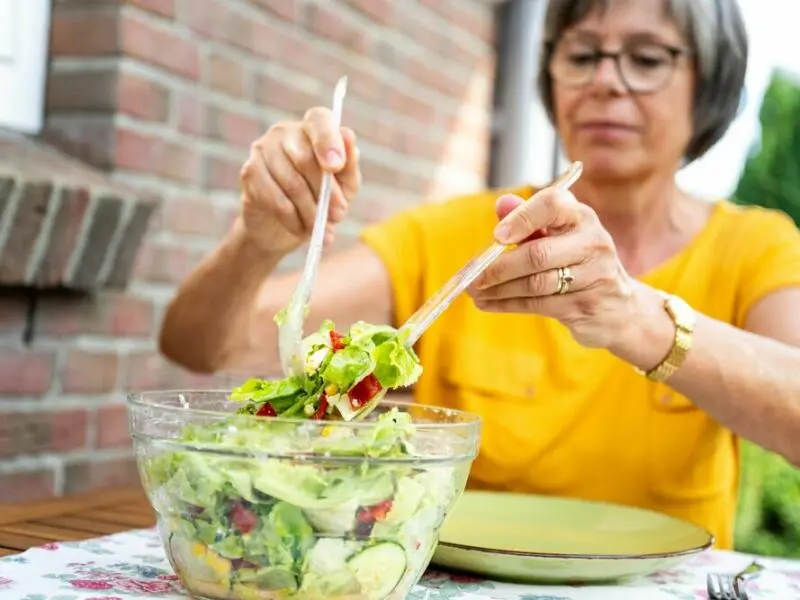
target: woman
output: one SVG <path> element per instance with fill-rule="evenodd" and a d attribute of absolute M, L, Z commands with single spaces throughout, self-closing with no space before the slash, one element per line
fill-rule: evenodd
<path fill-rule="evenodd" d="M 402 324 L 423 301 L 492 239 L 520 245 L 504 254 L 424 335 L 418 347 L 425 371 L 415 391 L 417 400 L 475 411 L 484 417 L 483 444 L 471 475 L 471 487 L 584 497 L 652 508 L 693 521 L 715 533 L 718 547 L 731 548 L 738 480 L 738 436 L 748 438 L 800 464 L 800 343 L 800 235 L 783 213 L 695 199 L 675 187 L 676 169 L 701 155 L 721 137 L 737 111 L 746 66 L 747 42 L 735 0 L 650 0 L 644 1 L 550 0 L 546 24 L 547 49 L 540 80 L 541 92 L 570 159 L 583 161 L 584 173 L 568 194 L 545 189 L 523 204 L 534 190 L 526 187 L 508 193 L 488 192 L 420 206 L 365 230 L 357 247 L 327 258 L 321 268 L 307 329 L 330 317 L 342 328 L 356 319 Z M 310 235 L 322 169 L 337 173 L 329 235 L 357 194 L 360 180 L 355 133 L 333 130 L 328 110 L 316 107 L 301 122 L 278 124 L 256 143 L 242 172 L 243 212 L 230 234 L 182 285 L 167 314 L 161 340 L 164 354 L 189 368 L 205 372 L 231 368 L 274 368 L 277 362 L 275 314 L 287 301 L 299 277 L 270 277 L 278 262 Z"/>

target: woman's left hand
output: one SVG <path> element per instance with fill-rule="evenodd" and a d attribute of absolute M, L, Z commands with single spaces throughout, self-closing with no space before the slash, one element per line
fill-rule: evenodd
<path fill-rule="evenodd" d="M 498 199 L 496 209 L 501 221 L 495 229 L 495 237 L 500 243 L 518 245 L 502 254 L 467 290 L 479 309 L 491 312 L 534 313 L 554 318 L 569 328 L 574 338 L 584 346 L 610 348 L 620 342 L 636 315 L 635 290 L 638 284 L 624 269 L 619 259 L 612 239 L 593 210 L 580 202 L 569 192 L 547 188 L 537 193 L 527 202 L 517 196 L 506 195 Z"/>

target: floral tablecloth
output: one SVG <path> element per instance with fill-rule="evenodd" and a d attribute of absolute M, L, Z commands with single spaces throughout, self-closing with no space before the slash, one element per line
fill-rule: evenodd
<path fill-rule="evenodd" d="M 0 559 L 0 600 L 175 600 L 188 598 L 166 559 L 156 529 L 132 531 L 83 542 L 52 544 L 29 550 L 23 554 Z M 749 564 L 753 557 L 730 552 L 710 551 L 692 558 L 673 571 L 659 573 L 621 586 L 530 586 L 493 582 L 430 570 L 409 596 L 409 600 L 676 600 L 706 599 L 705 578 L 708 571 L 735 572 Z M 759 558 L 768 568 L 747 586 L 752 600 L 800 600 L 800 562 Z"/>

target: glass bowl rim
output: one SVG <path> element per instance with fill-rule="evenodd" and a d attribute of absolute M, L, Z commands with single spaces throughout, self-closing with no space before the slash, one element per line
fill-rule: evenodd
<path fill-rule="evenodd" d="M 316 425 L 322 427 L 333 425 L 357 429 L 375 427 L 375 421 L 341 421 L 319 420 L 285 417 L 258 417 L 215 410 L 196 408 L 184 408 L 158 401 L 157 398 L 170 396 L 177 397 L 182 394 L 198 394 L 207 395 L 218 394 L 226 398 L 232 392 L 222 389 L 165 389 L 127 393 L 127 405 L 136 407 L 152 408 L 175 414 L 189 414 L 197 416 L 253 418 L 263 419 L 276 423 L 303 425 Z M 473 429 L 479 434 L 482 427 L 483 419 L 478 413 L 421 403 L 387 399 L 385 397 L 379 401 L 378 406 L 383 406 L 421 410 L 436 414 L 448 414 L 460 419 L 454 422 L 433 422 L 425 421 L 419 422 L 412 420 L 413 427 L 418 430 Z"/>

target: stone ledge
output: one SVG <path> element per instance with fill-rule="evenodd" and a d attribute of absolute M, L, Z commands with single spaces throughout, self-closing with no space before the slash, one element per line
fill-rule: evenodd
<path fill-rule="evenodd" d="M 41 289 L 56 288 L 84 292 L 107 288 L 125 288 L 129 280 L 135 259 L 153 214 L 160 203 L 160 198 L 125 186 L 108 178 L 105 174 L 59 152 L 40 141 L 0 130 L 0 286 L 32 287 Z"/>

